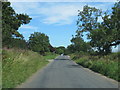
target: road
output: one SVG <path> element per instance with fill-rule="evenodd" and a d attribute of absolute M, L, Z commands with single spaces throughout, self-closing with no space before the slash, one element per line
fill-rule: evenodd
<path fill-rule="evenodd" d="M 82 67 L 82 66 L 75 64 L 71 59 L 70 61 L 68 56 L 58 56 L 58 57 L 44 68 L 41 70 L 40 70 L 31 77 L 24 83 L 17 87 L 22 88 L 118 88 L 118 82 L 115 81 L 111 79 L 107 78 L 106 77 L 101 75 L 102 74 L 98 74 L 92 71 Z"/>

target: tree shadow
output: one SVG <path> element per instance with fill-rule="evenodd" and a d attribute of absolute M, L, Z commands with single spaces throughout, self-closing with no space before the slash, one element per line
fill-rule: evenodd
<path fill-rule="evenodd" d="M 84 68 L 82 66 L 73 64 L 74 65 L 67 65 L 68 68 Z"/>
<path fill-rule="evenodd" d="M 57 58 L 59 59 L 53 59 L 56 60 L 60 60 L 58 61 L 67 60 L 71 60 L 69 59 L 61 59 Z"/>

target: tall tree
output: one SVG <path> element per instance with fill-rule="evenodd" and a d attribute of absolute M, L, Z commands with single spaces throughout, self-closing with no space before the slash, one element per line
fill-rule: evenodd
<path fill-rule="evenodd" d="M 114 46 L 119 44 L 120 42 L 120 37 L 119 39 L 120 33 L 120 27 L 119 29 L 120 21 L 119 23 L 120 19 L 119 15 L 120 11 L 120 2 L 117 2 L 112 9 L 113 9 L 112 14 L 102 13 L 102 11 L 93 7 L 84 6 L 83 11 L 79 11 L 77 24 L 78 26 L 77 34 L 81 36 L 84 32 L 88 32 L 87 36 L 89 36 L 87 37 L 91 40 L 90 42 L 92 47 L 97 47 L 98 51 L 102 53 L 106 53 L 107 54 L 111 52 L 111 46 Z M 100 18 L 104 19 L 103 20 L 101 23 L 97 20 Z"/>
<path fill-rule="evenodd" d="M 109 16 L 111 17 L 104 18 L 104 27 L 108 28 L 108 34 L 107 32 L 108 36 L 109 34 L 108 39 L 110 43 L 110 46 L 112 46 L 120 44 L 120 1 L 116 3 L 115 3 L 113 8 L 111 9 L 113 10 L 111 15 Z"/>
<path fill-rule="evenodd" d="M 2 2 L 2 38 L 3 46 L 8 45 L 13 41 L 10 40 L 14 40 L 11 38 L 18 37 L 23 38 L 22 34 L 19 33 L 18 30 L 19 27 L 24 24 L 28 24 L 30 22 L 31 18 L 26 14 L 17 14 L 14 10 L 10 5 L 10 2 Z"/>
<path fill-rule="evenodd" d="M 87 5 L 86 4 L 83 8 L 83 11 L 78 10 L 78 18 L 77 22 L 78 28 L 77 32 L 79 35 L 83 33 L 80 32 L 90 32 L 94 29 L 98 28 L 98 25 L 101 23 L 98 23 L 98 19 L 101 15 L 102 11 L 98 9 L 97 9 L 94 7 L 90 7 Z"/>
<path fill-rule="evenodd" d="M 66 54 L 74 53 L 75 51 L 74 46 L 75 45 L 72 44 L 68 45 L 66 50 Z"/>
<path fill-rule="evenodd" d="M 84 41 L 81 37 L 76 35 L 76 36 L 71 39 L 72 44 L 74 49 L 74 52 L 78 52 L 82 51 L 85 52 L 89 51 L 90 47 L 90 45 L 88 43 L 84 42 Z"/>
<path fill-rule="evenodd" d="M 28 49 L 28 45 L 26 41 L 24 39 L 18 38 L 12 38 L 12 42 L 9 47 L 11 48 L 15 47 L 14 48 L 27 49 Z"/>
<path fill-rule="evenodd" d="M 33 32 L 35 33 L 30 35 L 32 36 L 29 37 L 29 48 L 34 51 L 36 52 L 40 52 L 40 54 L 44 54 L 44 53 L 49 51 L 49 45 L 50 45 L 49 41 L 49 37 L 43 33 L 37 32 Z"/>
<path fill-rule="evenodd" d="M 64 54 L 65 52 L 65 47 L 63 46 L 59 46 L 61 47 L 56 47 L 55 50 L 57 54 Z"/>

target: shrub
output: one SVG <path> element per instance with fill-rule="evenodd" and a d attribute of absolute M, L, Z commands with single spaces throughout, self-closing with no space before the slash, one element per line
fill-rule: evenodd
<path fill-rule="evenodd" d="M 104 56 L 98 57 L 100 56 L 88 56 L 90 55 L 84 56 L 86 55 L 79 57 L 74 55 L 75 62 L 83 66 L 91 69 L 96 72 L 98 72 L 104 75 L 114 79 L 118 81 L 120 81 L 120 73 L 118 69 L 120 67 L 119 64 L 120 66 L 120 61 L 118 61 L 118 59 L 120 55 L 120 53 L 114 53 Z"/>

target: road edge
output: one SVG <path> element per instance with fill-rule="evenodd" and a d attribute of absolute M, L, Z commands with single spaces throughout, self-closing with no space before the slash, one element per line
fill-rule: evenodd
<path fill-rule="evenodd" d="M 43 67 L 39 69 L 29 77 L 22 83 L 21 84 L 16 86 L 15 88 L 17 89 L 18 88 L 22 88 L 22 87 L 24 84 L 32 81 L 34 77 L 36 77 L 38 74 L 39 73 L 41 72 L 50 65 L 51 65 L 54 60 L 55 59 L 51 59 L 50 62 L 48 59 L 49 63 L 44 66 Z"/>
<path fill-rule="evenodd" d="M 103 74 L 96 72 L 88 68 L 83 67 L 83 66 L 78 64 L 74 61 L 70 59 L 72 61 L 73 61 L 74 64 L 77 65 L 81 66 L 83 69 L 90 72 L 98 75 L 104 78 L 106 78 L 106 79 L 111 81 L 117 84 L 118 84 L 118 89 L 120 85 L 120 82 L 117 81 L 113 79 L 103 75 Z"/>

